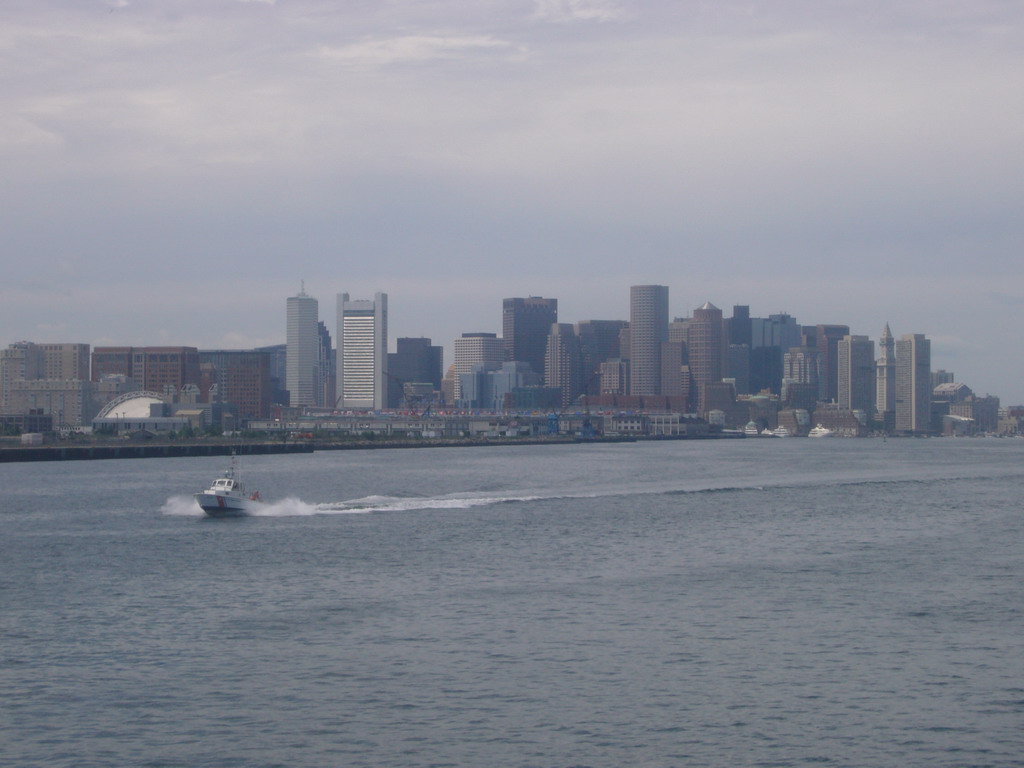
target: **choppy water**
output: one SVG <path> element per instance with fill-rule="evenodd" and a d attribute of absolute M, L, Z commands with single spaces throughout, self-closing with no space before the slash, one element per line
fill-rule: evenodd
<path fill-rule="evenodd" d="M 1024 766 L 1024 511 L 1021 507 L 1023 440 L 793 440 L 340 452 L 245 459 L 246 479 L 276 501 L 258 518 L 215 520 L 203 518 L 188 497 L 222 470 L 223 459 L 173 459 L 0 466 L 0 764 L 19 766 Z"/>

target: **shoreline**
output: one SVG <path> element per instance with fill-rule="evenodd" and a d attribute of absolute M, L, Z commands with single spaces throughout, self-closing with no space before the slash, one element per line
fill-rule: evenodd
<path fill-rule="evenodd" d="M 234 453 L 241 455 L 263 455 L 313 453 L 318 451 L 513 446 L 544 445 L 570 445 L 582 443 L 608 443 L 637 442 L 638 438 L 634 436 L 585 438 L 563 436 L 559 437 L 497 438 L 465 438 L 398 440 L 394 439 L 339 441 L 248 442 L 239 443 L 194 441 L 190 442 L 69 445 L 18 446 L 0 448 L 0 463 L 186 457 L 225 456 Z"/>

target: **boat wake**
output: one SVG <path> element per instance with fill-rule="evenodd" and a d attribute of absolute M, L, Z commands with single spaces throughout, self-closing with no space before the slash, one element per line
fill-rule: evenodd
<path fill-rule="evenodd" d="M 290 517 L 324 515 L 346 515 L 380 513 L 396 513 L 426 510 L 454 510 L 497 505 L 568 499 L 592 499 L 612 497 L 636 498 L 649 495 L 686 496 L 697 498 L 706 494 L 741 493 L 758 493 L 773 489 L 821 489 L 823 477 L 819 476 L 813 480 L 766 482 L 762 479 L 722 484 L 713 482 L 707 484 L 696 482 L 682 488 L 672 482 L 659 487 L 619 489 L 607 488 L 579 492 L 547 493 L 508 493 L 480 492 L 476 494 L 464 492 L 431 497 L 403 497 L 374 495 L 356 499 L 332 502 L 310 503 L 294 497 L 258 505 L 244 517 Z M 848 487 L 861 485 L 935 483 L 944 480 L 900 477 L 890 478 L 851 478 L 835 477 L 823 484 L 829 487 Z M 179 495 L 168 498 L 161 508 L 162 514 L 201 517 L 205 514 L 191 496 Z"/>
<path fill-rule="evenodd" d="M 429 498 L 373 496 L 353 500 L 312 504 L 293 497 L 278 501 L 265 503 L 243 516 L 254 517 L 286 517 L 319 515 L 364 514 L 379 512 L 398 512 L 433 509 L 464 509 L 495 504 L 531 501 L 547 498 L 540 496 L 492 496 L 479 497 L 457 496 Z M 163 514 L 171 515 L 201 517 L 206 515 L 192 497 L 182 495 L 168 498 L 161 508 Z"/>

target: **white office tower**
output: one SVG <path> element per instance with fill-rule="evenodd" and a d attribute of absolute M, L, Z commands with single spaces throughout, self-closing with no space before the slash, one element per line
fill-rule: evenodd
<path fill-rule="evenodd" d="M 931 400 L 930 353 L 930 341 L 923 334 L 904 334 L 895 344 L 896 370 L 895 401 L 895 427 L 897 431 L 907 433 L 926 433 L 930 427 Z"/>
<path fill-rule="evenodd" d="M 350 300 L 348 293 L 337 294 L 336 369 L 337 409 L 382 410 L 387 404 L 387 294 L 378 292 L 373 300 Z"/>
<path fill-rule="evenodd" d="M 320 335 L 318 325 L 318 300 L 305 294 L 304 288 L 297 296 L 287 298 L 286 375 L 286 383 L 289 394 L 289 404 L 293 407 L 316 406 L 320 374 L 318 362 L 319 357 Z"/>

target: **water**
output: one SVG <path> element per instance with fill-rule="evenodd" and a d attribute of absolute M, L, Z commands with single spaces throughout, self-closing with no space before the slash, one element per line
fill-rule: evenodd
<path fill-rule="evenodd" d="M 276 502 L 259 518 L 215 520 L 202 517 L 187 497 L 223 469 L 224 459 L 166 459 L 0 465 L 0 764 L 16 766 L 945 766 L 1024 766 L 1024 528 L 1019 492 L 1024 440 L 814 440 L 795 439 L 325 453 L 245 458 L 244 479 Z"/>

